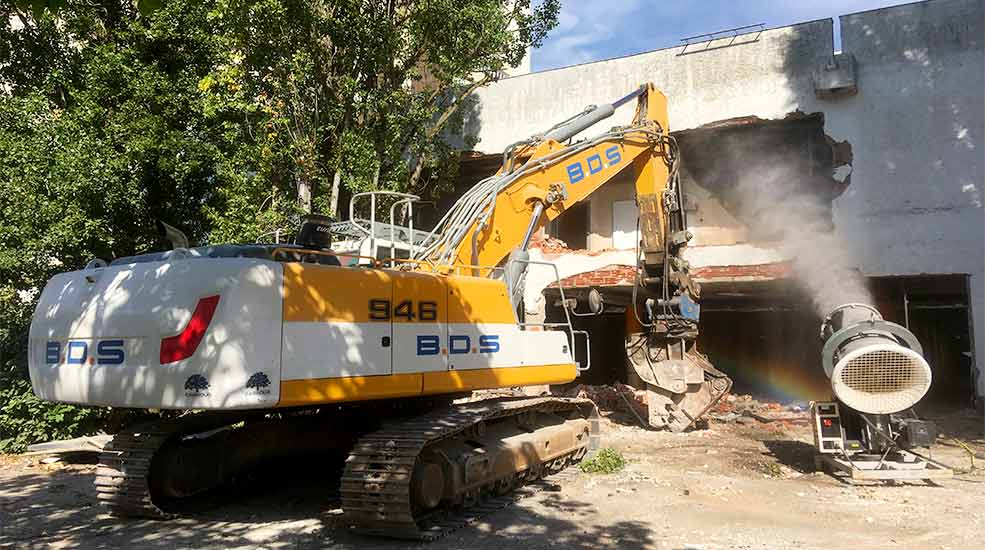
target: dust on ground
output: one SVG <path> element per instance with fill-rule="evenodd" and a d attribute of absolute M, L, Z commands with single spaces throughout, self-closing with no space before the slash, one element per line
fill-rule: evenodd
<path fill-rule="evenodd" d="M 620 450 L 630 462 L 624 471 L 609 476 L 565 472 L 565 480 L 429 545 L 427 549 L 574 548 L 742 549 L 779 548 L 927 548 L 954 549 L 980 547 L 985 531 L 985 475 L 981 469 L 969 471 L 970 455 L 947 439 L 933 449 L 933 457 L 957 468 L 955 478 L 932 485 L 916 482 L 892 486 L 873 483 L 853 485 L 814 470 L 810 428 L 805 421 L 765 421 L 744 417 L 712 420 L 707 427 L 682 434 L 647 431 L 637 426 L 631 415 L 616 413 L 603 421 L 603 444 Z M 258 481 L 228 498 L 224 506 L 197 517 L 165 522 L 117 519 L 106 514 L 97 503 L 92 485 L 94 464 L 41 463 L 37 458 L 0 456 L 0 547 L 23 548 L 417 548 L 415 543 L 363 538 L 346 532 L 341 523 L 339 500 L 328 482 L 297 475 Z M 965 409 L 937 419 L 945 430 L 982 449 L 982 417 Z"/>

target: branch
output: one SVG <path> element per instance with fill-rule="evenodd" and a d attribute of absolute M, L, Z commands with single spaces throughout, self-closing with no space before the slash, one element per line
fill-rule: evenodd
<path fill-rule="evenodd" d="M 493 81 L 493 76 L 487 73 L 480 79 L 474 82 L 459 96 L 457 100 L 450 104 L 438 118 L 432 127 L 428 131 L 426 135 L 428 140 L 433 139 L 441 130 L 451 116 L 455 114 L 464 102 L 466 98 L 479 88 Z"/>
<path fill-rule="evenodd" d="M 450 104 L 435 122 L 433 126 L 428 129 L 426 136 L 427 141 L 432 140 L 441 130 L 450 118 L 457 112 L 468 96 L 475 92 L 479 88 L 487 84 L 493 80 L 493 76 L 487 73 L 480 79 L 474 82 L 459 96 L 457 100 Z M 408 189 L 413 189 L 420 177 L 423 171 L 425 155 L 421 154 L 416 160 L 408 182 Z"/>
<path fill-rule="evenodd" d="M 32 26 L 24 15 L 20 11 L 15 8 L 14 11 L 20 21 L 25 29 L 31 29 Z"/>

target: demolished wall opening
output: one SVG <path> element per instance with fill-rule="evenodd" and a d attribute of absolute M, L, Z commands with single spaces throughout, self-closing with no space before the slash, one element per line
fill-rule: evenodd
<path fill-rule="evenodd" d="M 761 248 L 781 247 L 785 226 L 746 222 L 749 211 L 742 202 L 750 200 L 740 185 L 753 171 L 772 166 L 783 166 L 784 186 L 775 197 L 766 197 L 757 213 L 788 222 L 790 216 L 769 211 L 773 199 L 779 206 L 805 196 L 819 209 L 809 213 L 823 222 L 822 232 L 832 228 L 832 200 L 843 194 L 850 184 L 852 154 L 850 144 L 837 142 L 824 133 L 824 115 L 795 113 L 781 120 L 763 120 L 749 116 L 675 133 L 681 146 L 689 221 L 696 236 L 691 250 L 716 247 L 719 263 L 695 266 L 697 278 L 703 282 L 700 349 L 735 380 L 734 391 L 779 400 L 807 400 L 828 397 L 831 387 L 821 368 L 817 297 L 792 277 L 791 262 L 752 266 L 738 245 L 751 244 Z M 963 405 L 973 399 L 973 388 L 966 286 L 952 276 L 869 279 L 867 291 L 887 320 L 909 325 L 927 347 L 926 354 L 936 373 L 929 400 Z M 577 328 L 592 332 L 592 371 L 580 383 L 595 384 L 631 381 L 623 351 L 624 311 L 617 307 L 597 319 L 576 318 Z M 578 297 L 595 284 L 607 295 L 630 294 L 625 282 L 613 285 L 603 270 L 569 277 L 576 286 L 567 292 Z M 561 318 L 554 290 L 545 291 L 548 320 Z M 838 298 L 838 285 L 831 286 L 832 297 Z M 903 313 L 904 302 L 909 303 L 907 316 Z M 783 251 L 796 256 L 797 249 Z M 611 205 L 592 205 L 604 209 Z"/>
<path fill-rule="evenodd" d="M 782 239 L 791 219 L 770 207 L 777 206 L 811 207 L 805 214 L 826 224 L 821 230 L 832 229 L 832 201 L 843 193 L 850 183 L 852 155 L 850 143 L 836 141 L 824 133 L 824 117 L 822 113 L 805 114 L 798 111 L 777 120 L 766 120 L 755 117 L 743 117 L 716 122 L 694 129 L 674 133 L 681 150 L 684 186 L 691 192 L 691 223 L 697 227 L 729 225 L 740 226 L 745 232 L 729 235 L 739 242 L 776 243 Z M 707 204 L 709 198 L 732 218 L 723 220 L 719 211 Z M 763 223 L 762 217 L 776 218 L 778 223 Z M 776 179 L 768 185 L 757 185 L 758 180 Z M 759 197 L 755 193 L 764 193 L 769 196 Z"/>
<path fill-rule="evenodd" d="M 588 247 L 588 241 L 590 205 L 587 201 L 575 205 L 550 222 L 546 229 L 546 234 L 550 237 L 561 240 L 569 249 L 584 249 Z"/>
<path fill-rule="evenodd" d="M 682 180 L 687 196 L 685 207 L 695 236 L 691 248 L 718 247 L 719 265 L 697 265 L 696 276 L 707 283 L 702 299 L 706 315 L 702 318 L 700 346 L 714 351 L 723 369 L 739 383 L 738 389 L 768 395 L 778 386 L 803 386 L 803 391 L 790 391 L 786 397 L 799 399 L 828 387 L 823 372 L 812 368 L 821 355 L 816 335 L 819 322 L 803 295 L 798 293 L 790 280 L 767 269 L 753 270 L 737 245 L 751 242 L 766 249 L 782 237 L 782 228 L 743 223 L 749 197 L 740 184 L 750 178 L 750 171 L 767 165 L 784 167 L 782 195 L 793 197 L 809 197 L 823 209 L 815 215 L 830 228 L 832 218 L 831 201 L 848 186 L 850 171 L 851 150 L 847 143 L 840 144 L 823 134 L 824 115 L 795 113 L 781 120 L 764 120 L 753 117 L 733 119 L 674 133 L 680 145 L 683 162 Z M 577 319 L 576 323 L 593 334 L 593 371 L 587 384 L 634 380 L 624 359 L 625 308 L 615 308 L 598 320 Z M 604 294 L 622 293 L 622 303 L 629 303 L 630 290 L 625 284 L 612 286 L 605 277 L 598 278 Z M 592 205 L 601 210 L 614 210 L 610 204 Z M 548 319 L 556 318 L 561 310 L 548 310 Z M 571 277 L 579 282 L 591 283 L 590 277 Z M 611 202 L 619 200 L 618 194 L 613 194 Z M 547 304 L 557 302 L 548 295 Z"/>

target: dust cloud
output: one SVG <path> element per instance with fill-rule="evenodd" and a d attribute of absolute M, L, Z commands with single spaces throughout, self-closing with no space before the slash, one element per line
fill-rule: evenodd
<path fill-rule="evenodd" d="M 833 185 L 830 175 L 805 175 L 803 167 L 784 163 L 782 159 L 773 158 L 774 163 L 758 165 L 742 172 L 735 184 L 738 218 L 749 228 L 751 240 L 776 242 L 781 253 L 790 260 L 794 277 L 811 298 L 816 311 L 822 318 L 839 305 L 852 302 L 873 303 L 865 278 L 857 268 L 858 263 L 834 229 L 831 219 L 831 194 L 824 191 Z"/>

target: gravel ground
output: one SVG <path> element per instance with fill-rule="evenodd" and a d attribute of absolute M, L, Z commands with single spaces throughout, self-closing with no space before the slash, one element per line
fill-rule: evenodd
<path fill-rule="evenodd" d="M 619 449 L 630 462 L 624 471 L 612 475 L 564 474 L 567 479 L 426 547 L 430 549 L 568 548 L 639 547 L 667 549 L 853 548 L 980 548 L 985 532 L 985 473 L 980 469 L 969 471 L 969 456 L 956 445 L 939 444 L 932 456 L 958 469 L 953 479 L 926 486 L 923 482 L 894 485 L 867 484 L 853 485 L 814 470 L 809 426 L 796 423 L 712 423 L 709 428 L 681 434 L 645 431 L 618 419 L 604 421 L 603 444 Z M 420 545 L 357 537 L 340 528 L 339 504 L 329 481 L 293 475 L 258 481 L 224 496 L 224 505 L 198 517 L 167 522 L 124 520 L 108 516 L 97 504 L 91 484 L 95 467 L 90 464 L 41 464 L 37 458 L 0 456 L 0 548 L 105 548 L 406 548 Z M 982 449 L 982 418 L 969 411 L 958 411 L 940 419 L 945 430 Z"/>

